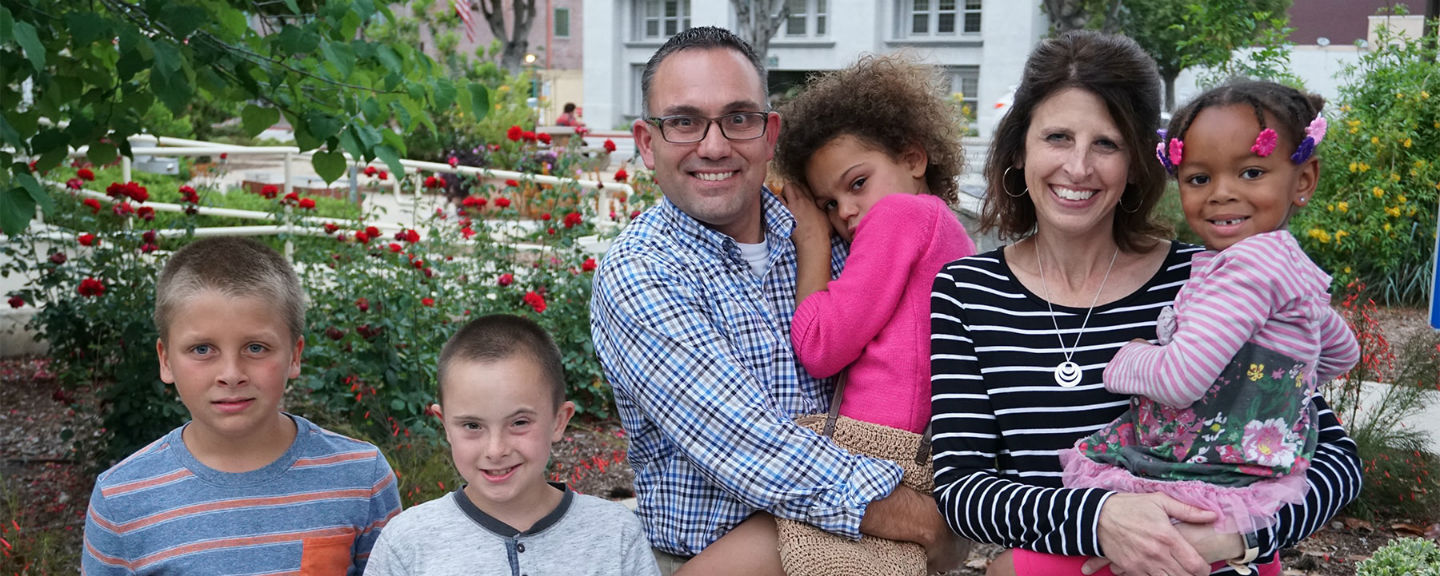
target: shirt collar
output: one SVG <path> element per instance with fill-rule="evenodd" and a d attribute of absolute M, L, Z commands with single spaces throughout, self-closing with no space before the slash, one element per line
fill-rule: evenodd
<path fill-rule="evenodd" d="M 738 248 L 734 239 L 707 226 L 681 210 L 667 198 L 662 198 L 657 210 L 667 227 L 679 236 L 696 239 L 712 251 L 725 254 L 738 253 Z M 761 196 L 763 220 L 767 240 L 774 241 L 781 240 L 788 241 L 795 226 L 795 221 L 793 216 L 775 194 L 763 186 L 758 192 Z"/>

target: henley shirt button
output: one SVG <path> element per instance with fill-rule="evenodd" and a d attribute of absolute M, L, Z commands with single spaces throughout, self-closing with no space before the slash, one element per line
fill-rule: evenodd
<path fill-rule="evenodd" d="M 525 552 L 525 546 L 523 543 L 519 543 L 518 545 L 517 543 L 517 552 L 521 553 Z"/>

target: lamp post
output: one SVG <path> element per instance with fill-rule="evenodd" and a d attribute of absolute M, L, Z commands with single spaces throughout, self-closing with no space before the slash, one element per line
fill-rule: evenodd
<path fill-rule="evenodd" d="M 535 67 L 537 58 L 535 54 L 531 53 L 526 53 L 523 59 L 525 69 L 529 72 L 530 76 L 531 86 L 530 95 L 526 102 L 527 106 L 531 107 L 534 114 L 537 126 L 540 124 L 539 95 L 540 97 L 539 81 Z"/>

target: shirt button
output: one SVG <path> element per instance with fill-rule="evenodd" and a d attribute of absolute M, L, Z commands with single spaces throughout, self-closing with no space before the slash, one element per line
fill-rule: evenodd
<path fill-rule="evenodd" d="M 517 552 L 521 553 L 525 552 L 525 545 L 522 543 L 518 544 L 517 545 Z"/>

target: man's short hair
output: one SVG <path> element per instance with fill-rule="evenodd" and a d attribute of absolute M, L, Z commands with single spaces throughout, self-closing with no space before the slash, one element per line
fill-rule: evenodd
<path fill-rule="evenodd" d="M 769 93 L 766 71 L 760 57 L 748 43 L 733 33 L 723 28 L 706 26 L 687 29 L 673 36 L 649 59 L 643 72 L 641 82 L 643 115 L 648 117 L 651 112 L 649 108 L 649 96 L 655 73 L 664 59 L 677 52 L 689 49 L 730 49 L 739 52 L 749 61 L 756 71 L 761 87 L 760 102 L 764 103 Z"/>
<path fill-rule="evenodd" d="M 563 107 L 563 113 L 571 113 L 575 111 L 577 107 L 573 102 L 566 102 Z"/>
<path fill-rule="evenodd" d="M 211 237 L 198 240 L 180 249 L 169 258 L 157 279 L 155 307 L 152 318 L 161 339 L 166 340 L 177 308 L 187 300 L 207 290 L 213 290 L 227 297 L 254 297 L 273 304 L 279 310 L 294 343 L 302 337 L 305 326 L 305 297 L 293 268 L 279 253 L 258 241 L 240 237 Z"/>
<path fill-rule="evenodd" d="M 535 364 L 541 369 L 542 376 L 550 388 L 553 405 L 557 409 L 565 400 L 565 374 L 560 351 L 548 333 L 532 320 L 510 314 L 495 314 L 480 317 L 466 324 L 447 341 L 440 353 L 437 380 L 438 396 L 442 405 L 447 373 L 454 362 L 496 362 L 520 355 Z"/>

